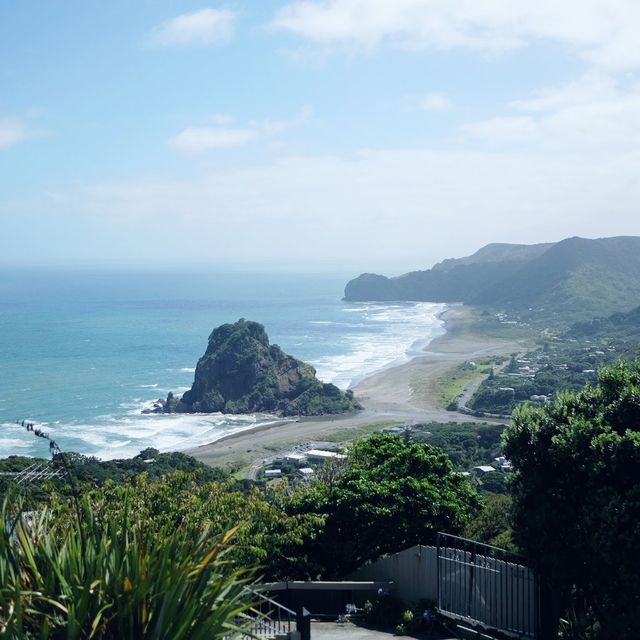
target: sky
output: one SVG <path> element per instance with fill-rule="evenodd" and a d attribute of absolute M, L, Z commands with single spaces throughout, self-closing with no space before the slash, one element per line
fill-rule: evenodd
<path fill-rule="evenodd" d="M 0 264 L 177 266 L 207 264 L 312 266 L 392 273 L 427 267 L 444 258 L 466 256 L 489 242 L 535 243 L 580 236 L 640 235 L 640 3 L 635 0 L 325 0 L 211 3 L 174 0 L 66 0 L 0 0 Z"/>

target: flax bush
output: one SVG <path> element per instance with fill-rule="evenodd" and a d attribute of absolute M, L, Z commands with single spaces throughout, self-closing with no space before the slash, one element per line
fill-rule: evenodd
<path fill-rule="evenodd" d="M 20 514 L 20 506 L 5 500 L 0 531 L 0 637 L 14 640 L 46 638 L 71 640 L 92 638 L 108 640 L 167 639 L 213 640 L 233 637 L 241 632 L 236 622 L 251 606 L 251 594 L 244 587 L 252 578 L 251 571 L 239 568 L 234 560 L 238 550 L 232 530 L 222 536 L 214 536 L 205 528 L 197 535 L 183 527 L 167 527 L 159 536 L 157 530 L 150 535 L 144 519 L 129 511 L 125 503 L 118 517 L 105 520 L 96 517 L 87 499 L 79 502 L 78 515 L 64 521 L 48 508 L 27 516 Z"/>

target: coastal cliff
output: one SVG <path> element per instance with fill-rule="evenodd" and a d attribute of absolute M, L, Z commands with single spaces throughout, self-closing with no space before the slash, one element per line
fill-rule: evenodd
<path fill-rule="evenodd" d="M 341 413 L 360 408 L 351 391 L 344 392 L 332 384 L 326 384 L 317 379 L 315 370 L 312 366 L 284 353 L 279 346 L 270 344 L 265 328 L 259 323 L 242 319 L 233 324 L 225 324 L 213 330 L 209 338 L 206 352 L 198 361 L 192 387 L 180 399 L 170 393 L 165 401 L 158 401 L 153 411 L 160 413 L 222 412 L 231 414 L 261 412 L 277 413 L 284 416 L 299 415 L 317 415 Z"/>
<path fill-rule="evenodd" d="M 528 316 L 532 314 L 559 319 L 569 323 L 609 315 L 613 312 L 626 312 L 640 304 L 640 237 L 619 237 L 592 239 L 573 237 L 554 243 L 530 245 L 489 244 L 469 257 L 445 260 L 428 270 L 411 272 L 392 278 L 370 273 L 363 274 L 347 283 L 344 298 L 350 301 L 381 301 L 404 300 L 439 302 L 456 302 Z"/>

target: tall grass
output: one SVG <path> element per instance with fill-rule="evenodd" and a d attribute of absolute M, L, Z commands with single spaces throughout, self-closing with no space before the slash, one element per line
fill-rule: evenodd
<path fill-rule="evenodd" d="M 19 515 L 19 506 L 9 501 L 4 502 L 0 535 L 0 637 L 15 640 L 45 638 L 70 640 L 91 638 L 121 640 L 161 639 L 172 640 L 211 640 L 232 637 L 241 631 L 233 622 L 251 606 L 251 594 L 243 588 L 251 578 L 251 572 L 235 565 L 234 529 L 216 540 L 205 528 L 196 538 L 182 527 L 158 531 L 128 511 L 125 504 L 119 516 L 104 522 L 95 516 L 87 499 L 81 501 L 78 517 L 62 520 L 50 510 L 42 510 L 29 519 Z"/>

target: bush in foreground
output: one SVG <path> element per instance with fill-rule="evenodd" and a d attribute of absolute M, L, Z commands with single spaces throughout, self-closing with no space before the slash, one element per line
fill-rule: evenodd
<path fill-rule="evenodd" d="M 60 522 L 47 509 L 25 518 L 14 505 L 5 503 L 0 538 L 0 637 L 15 640 L 43 638 L 73 640 L 77 638 L 120 639 L 212 640 L 230 636 L 237 631 L 234 620 L 249 608 L 251 595 L 244 587 L 251 578 L 251 573 L 237 566 L 234 560 L 237 550 L 233 542 L 234 530 L 216 539 L 205 529 L 195 538 L 183 527 L 167 528 L 161 536 L 148 536 L 144 520 L 129 513 L 125 504 L 119 518 L 107 521 L 95 517 L 88 501 L 84 501 L 75 519 Z"/>

